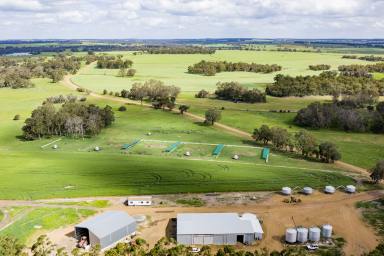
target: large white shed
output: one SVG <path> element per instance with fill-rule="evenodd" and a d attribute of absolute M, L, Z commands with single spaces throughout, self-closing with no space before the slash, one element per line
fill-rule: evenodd
<path fill-rule="evenodd" d="M 237 213 L 185 213 L 177 215 L 177 239 L 178 243 L 188 245 L 196 244 L 197 245 L 212 245 L 235 244 L 238 242 L 249 244 L 256 240 L 261 240 L 263 235 L 263 231 L 259 221 L 255 214 L 247 213 L 240 215 Z"/>
<path fill-rule="evenodd" d="M 126 213 L 121 211 L 108 211 L 83 222 L 75 226 L 75 235 L 78 240 L 82 237 L 86 235 L 88 241 L 91 246 L 93 245 L 100 244 L 101 250 L 112 245 L 126 237 L 136 232 L 137 223 L 135 219 Z"/>

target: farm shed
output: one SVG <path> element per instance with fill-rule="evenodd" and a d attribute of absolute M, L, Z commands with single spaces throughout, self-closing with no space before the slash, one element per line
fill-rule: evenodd
<path fill-rule="evenodd" d="M 75 235 L 78 240 L 85 235 L 90 245 L 100 244 L 102 250 L 103 249 L 119 241 L 129 235 L 135 233 L 137 225 L 135 219 L 126 213 L 121 211 L 109 211 L 85 221 L 75 226 Z"/>
<path fill-rule="evenodd" d="M 256 215 L 248 213 L 241 215 L 234 213 L 186 213 L 177 215 L 177 239 L 178 243 L 188 245 L 194 244 L 199 245 L 208 245 L 212 244 L 217 245 L 230 244 L 232 245 L 238 242 L 249 244 L 256 240 L 262 239 L 263 231 L 258 219 Z"/>
<path fill-rule="evenodd" d="M 129 206 L 148 206 L 152 204 L 152 197 L 150 196 L 130 196 L 132 197 L 128 197 L 127 200 L 126 204 Z"/>

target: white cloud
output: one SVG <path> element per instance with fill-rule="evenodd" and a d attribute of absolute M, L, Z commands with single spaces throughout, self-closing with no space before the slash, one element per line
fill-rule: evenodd
<path fill-rule="evenodd" d="M 43 5 L 37 0 L 0 0 L 0 10 L 3 11 L 38 11 L 43 9 Z"/>
<path fill-rule="evenodd" d="M 0 0 L 0 20 L 1 30 L 0 39 L 9 38 L 24 38 L 28 37 L 39 38 L 82 38 L 86 37 L 105 38 L 111 37 L 118 38 L 136 37 L 143 38 L 183 38 L 206 37 L 338 37 L 384 37 L 383 17 L 384 0 L 81 0 Z"/>

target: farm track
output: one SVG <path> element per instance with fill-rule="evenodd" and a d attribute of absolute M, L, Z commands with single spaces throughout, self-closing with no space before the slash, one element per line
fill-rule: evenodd
<path fill-rule="evenodd" d="M 106 95 L 102 95 L 92 91 L 88 90 L 90 96 L 100 99 L 103 99 L 125 104 L 129 104 L 148 107 L 151 108 L 153 107 L 149 104 L 145 103 L 141 103 L 136 101 L 125 98 L 120 98 L 113 96 Z M 252 134 L 236 128 L 221 123 L 215 122 L 214 127 L 218 128 L 231 134 L 248 140 L 252 140 Z M 358 173 L 365 176 L 369 176 L 369 172 L 366 169 L 346 163 L 342 161 L 336 161 L 335 165 L 343 170 L 355 173 Z M 72 81 L 73 75 L 65 75 L 62 84 L 68 88 L 74 90 L 76 90 L 81 87 Z M 184 112 L 183 116 L 187 117 L 192 120 L 196 122 L 204 122 L 205 118 L 195 114 L 187 112 Z M 174 109 L 173 112 L 178 114 L 178 111 Z M 87 69 L 90 65 L 86 67 Z"/>

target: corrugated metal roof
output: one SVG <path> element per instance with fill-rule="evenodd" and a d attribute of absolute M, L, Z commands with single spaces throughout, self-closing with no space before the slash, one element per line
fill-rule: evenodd
<path fill-rule="evenodd" d="M 187 213 L 183 214 L 177 214 L 177 234 L 234 234 L 257 233 L 263 233 L 262 228 L 258 220 L 256 215 L 248 213 L 244 214 L 240 216 L 236 213 Z"/>
<path fill-rule="evenodd" d="M 99 238 L 102 238 L 110 234 L 115 231 L 127 226 L 135 222 L 135 219 L 126 213 L 121 211 L 108 211 L 83 222 L 75 226 L 79 228 L 86 228 L 95 235 Z"/>

